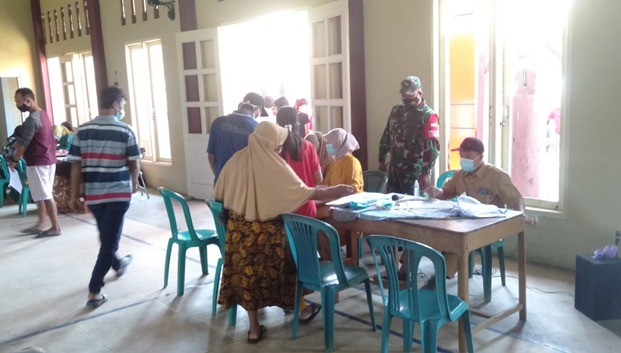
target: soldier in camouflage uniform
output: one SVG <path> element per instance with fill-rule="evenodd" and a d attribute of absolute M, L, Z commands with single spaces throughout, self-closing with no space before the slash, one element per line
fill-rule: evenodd
<path fill-rule="evenodd" d="M 387 191 L 391 192 L 412 194 L 415 180 L 419 180 L 420 190 L 425 190 L 430 182 L 430 175 L 439 154 L 439 121 L 438 116 L 424 101 L 420 78 L 414 76 L 410 76 L 402 80 L 400 91 L 402 98 L 402 103 L 394 106 L 391 111 L 387 124 L 380 141 L 379 152 L 379 170 L 388 171 L 389 177 Z M 391 155 L 388 169 L 386 165 L 387 155 Z"/>

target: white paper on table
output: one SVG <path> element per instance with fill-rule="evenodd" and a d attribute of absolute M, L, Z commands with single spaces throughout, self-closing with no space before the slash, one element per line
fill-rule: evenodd
<path fill-rule="evenodd" d="M 17 191 L 17 192 L 21 194 L 22 190 L 22 184 L 20 179 L 19 174 L 16 169 L 8 168 L 10 177 L 9 186 Z"/>

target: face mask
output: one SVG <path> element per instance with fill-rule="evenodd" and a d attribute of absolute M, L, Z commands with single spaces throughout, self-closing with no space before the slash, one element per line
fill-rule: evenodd
<path fill-rule="evenodd" d="M 24 103 L 20 106 L 17 106 L 17 109 L 24 113 L 29 111 L 29 107 Z"/>
<path fill-rule="evenodd" d="M 121 120 L 123 119 L 125 115 L 124 110 L 120 110 L 116 115 L 116 119 L 120 121 Z"/>
<path fill-rule="evenodd" d="M 336 152 L 333 145 L 331 144 L 326 144 L 326 150 L 329 155 L 333 156 L 337 153 Z"/>
<path fill-rule="evenodd" d="M 465 171 L 466 172 L 470 172 L 474 171 L 475 167 L 474 164 L 474 160 L 462 158 L 460 160 L 461 169 Z"/>

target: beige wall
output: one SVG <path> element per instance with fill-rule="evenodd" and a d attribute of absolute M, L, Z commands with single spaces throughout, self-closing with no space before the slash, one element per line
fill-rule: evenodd
<path fill-rule="evenodd" d="M 2 40 L 0 40 L 0 77 L 18 77 L 22 87 L 30 87 L 40 98 L 41 92 L 37 90 L 40 86 L 39 79 L 37 75 L 38 69 L 38 62 L 36 59 L 36 53 L 34 45 L 34 34 L 30 4 L 30 1 L 2 1 L 0 4 L 0 32 L 2 36 Z"/>
<path fill-rule="evenodd" d="M 568 128 L 564 200 L 564 211 L 560 215 L 533 211 L 539 215 L 539 226 L 527 230 L 528 259 L 536 262 L 569 268 L 573 268 L 576 253 L 590 252 L 611 242 L 614 231 L 621 228 L 619 209 L 621 193 L 614 184 L 621 174 L 621 165 L 615 158 L 620 148 L 618 133 L 621 129 L 617 103 L 621 85 L 621 68 L 618 64 L 621 48 L 615 44 L 621 33 L 617 20 L 621 14 L 621 3 L 617 0 L 599 0 L 596 7 L 587 0 L 574 0 L 567 67 L 568 104 L 563 123 Z M 434 54 L 433 25 L 433 0 L 364 0 L 366 84 L 369 168 L 376 167 L 379 138 L 391 106 L 399 101 L 397 86 L 402 77 L 413 73 L 421 76 L 429 104 L 436 106 L 434 74 L 437 70 Z M 175 33 L 179 31 L 178 21 L 170 21 L 164 16 L 156 22 L 120 27 L 117 19 L 118 1 L 102 2 L 106 4 L 103 21 L 105 35 L 106 57 L 110 84 L 115 80 L 114 71 L 118 72 L 119 85 L 127 87 L 124 45 L 132 41 L 161 37 L 163 41 L 166 67 L 165 71 L 174 162 L 172 167 L 145 166 L 151 186 L 164 185 L 184 192 L 186 184 L 176 58 Z M 0 73 L 16 72 L 32 81 L 32 68 L 23 58 L 33 59 L 28 37 L 32 35 L 28 6 L 4 1 L 0 7 L 0 31 L 4 38 L 16 38 L 10 44 L 5 41 L 0 42 Z M 278 10 L 307 8 L 331 2 L 327 0 L 238 0 L 234 1 L 196 1 L 198 28 L 205 28 L 242 21 Z M 515 240 L 509 239 L 506 246 L 508 254 L 515 254 Z"/>

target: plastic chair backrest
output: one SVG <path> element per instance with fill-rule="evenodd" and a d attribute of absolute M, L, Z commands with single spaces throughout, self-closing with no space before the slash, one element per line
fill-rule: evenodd
<path fill-rule="evenodd" d="M 445 318 L 449 320 L 448 300 L 444 278 L 446 269 L 445 260 L 442 254 L 429 246 L 412 241 L 390 236 L 378 235 L 371 235 L 367 237 L 367 241 L 372 251 L 377 273 L 381 274 L 381 267 L 385 268 L 388 281 L 388 289 L 387 293 L 381 280 L 380 285 L 382 298 L 391 315 L 420 322 L 429 318 Z M 418 270 L 422 258 L 427 258 L 432 262 L 437 280 L 435 289 L 437 306 L 433 307 L 429 306 L 421 307 L 419 298 L 422 290 L 418 288 Z M 406 282 L 405 289 L 400 289 L 398 273 L 400 258 L 406 269 Z M 403 248 L 403 255 L 400 257 L 396 254 L 399 248 Z M 405 303 L 401 298 L 407 298 Z M 408 291 L 404 296 L 403 291 Z"/>
<path fill-rule="evenodd" d="M 172 234 L 173 238 L 178 239 L 179 230 L 175 212 L 172 201 L 174 200 L 180 204 L 183 210 L 184 216 L 188 231 L 193 241 L 198 241 L 199 239 L 195 231 L 192 220 L 190 211 L 187 203 L 183 196 L 169 189 L 162 187 L 157 187 L 163 197 L 168 216 L 169 221 Z"/>
<path fill-rule="evenodd" d="M 22 157 L 18 162 L 16 166 L 16 171 L 17 169 L 20 179 L 21 182 L 24 188 L 28 186 L 27 174 L 26 169 L 26 162 Z"/>
<path fill-rule="evenodd" d="M 348 285 L 344 270 L 341 256 L 339 238 L 337 231 L 329 224 L 320 220 L 303 216 L 292 214 L 284 214 L 282 216 L 294 260 L 296 264 L 298 273 L 298 280 L 310 288 L 319 288 L 327 284 L 322 277 L 319 260 L 317 253 L 317 236 L 322 231 L 328 238 L 330 247 L 332 260 L 336 277 L 337 283 Z"/>
<path fill-rule="evenodd" d="M 386 193 L 386 189 L 388 180 L 388 174 L 384 172 L 380 171 L 370 170 L 366 170 L 368 171 L 363 171 L 363 190 L 366 192 L 375 192 Z"/>
<path fill-rule="evenodd" d="M 442 187 L 446 181 L 454 176 L 455 171 L 454 170 L 450 170 L 445 172 L 439 176 L 436 185 L 438 188 L 442 188 Z"/>
<path fill-rule="evenodd" d="M 223 222 L 222 215 L 223 209 L 223 205 L 221 202 L 213 200 L 205 200 L 212 213 L 214 220 L 215 225 L 219 240 L 219 245 L 223 256 L 225 244 L 226 226 Z"/>
<path fill-rule="evenodd" d="M 7 183 L 10 179 L 10 175 L 8 169 L 8 165 L 4 157 L 5 156 L 0 155 L 0 166 L 2 175 L 0 177 L 0 185 L 3 183 Z"/>

